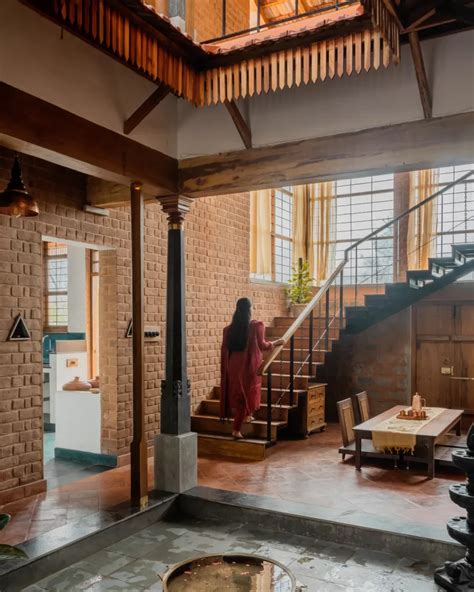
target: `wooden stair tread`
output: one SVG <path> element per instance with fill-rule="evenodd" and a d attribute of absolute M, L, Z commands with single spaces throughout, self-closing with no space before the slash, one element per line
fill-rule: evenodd
<path fill-rule="evenodd" d="M 190 418 L 198 419 L 202 419 L 221 422 L 220 417 L 211 415 L 199 414 L 192 414 Z M 274 419 L 271 423 L 272 426 L 277 427 L 286 426 L 287 423 L 283 421 L 274 421 Z M 267 422 L 262 420 L 253 420 L 250 425 L 267 425 Z"/>
<path fill-rule="evenodd" d="M 231 436 L 222 435 L 218 434 L 213 434 L 199 433 L 197 438 L 207 438 L 215 440 L 228 441 L 234 442 L 238 445 L 247 443 L 256 445 L 264 447 L 264 448 L 268 446 L 268 442 L 266 440 L 262 439 L 249 438 L 245 437 L 241 440 L 237 440 Z"/>
<path fill-rule="evenodd" d="M 220 399 L 207 399 L 201 402 L 202 403 L 211 404 L 211 406 L 220 407 Z M 272 408 L 274 408 L 290 410 L 296 407 L 297 407 L 297 405 L 289 406 L 291 405 L 273 404 L 272 403 Z M 266 402 L 262 402 L 260 406 L 261 408 L 263 407 L 267 408 L 267 404 Z"/>

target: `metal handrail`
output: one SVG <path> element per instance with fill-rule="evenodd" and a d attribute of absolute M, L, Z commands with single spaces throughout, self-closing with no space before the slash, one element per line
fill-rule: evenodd
<path fill-rule="evenodd" d="M 257 13 L 257 24 L 256 26 L 230 33 L 227 33 L 226 4 L 226 0 L 222 0 L 222 32 L 221 36 L 202 41 L 203 44 L 210 44 L 240 36 L 246 35 L 252 33 L 257 33 L 263 30 L 297 20 L 340 9 L 356 4 L 358 0 L 334 0 L 334 4 L 320 6 L 312 9 L 308 9 L 303 12 L 299 11 L 299 0 L 295 0 L 295 10 L 292 16 L 286 17 L 267 23 L 261 23 L 261 7 L 258 0 Z"/>
<path fill-rule="evenodd" d="M 467 179 L 474 174 L 473 169 L 467 173 L 444 187 L 421 202 L 409 208 L 402 213 L 380 227 L 363 238 L 358 240 L 345 250 L 343 259 L 293 323 L 287 330 L 281 339 L 283 339 L 284 343 L 276 347 L 268 358 L 264 360 L 259 369 L 259 374 L 263 374 L 267 371 L 283 349 L 286 344 L 301 326 L 324 296 L 326 295 L 336 279 L 342 271 L 349 261 L 349 256 L 350 252 L 364 242 L 372 238 L 379 233 L 428 203 L 440 195 L 446 192 Z"/>
<path fill-rule="evenodd" d="M 460 177 L 460 178 L 450 183 L 421 202 L 409 208 L 388 222 L 366 236 L 356 241 L 345 250 L 345 257 L 351 251 L 359 246 L 359 245 L 375 236 L 387 228 L 393 225 L 403 218 L 425 205 L 434 199 L 468 178 L 474 174 L 472 170 Z"/>

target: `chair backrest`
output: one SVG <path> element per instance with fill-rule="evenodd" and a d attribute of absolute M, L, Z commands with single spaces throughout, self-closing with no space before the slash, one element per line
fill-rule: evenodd
<path fill-rule="evenodd" d="M 352 402 L 351 397 L 337 402 L 337 408 L 339 420 L 341 428 L 342 438 L 344 447 L 346 446 L 354 441 L 355 439 L 353 428 L 355 424 Z"/>
<path fill-rule="evenodd" d="M 367 392 L 363 390 L 363 392 L 356 394 L 356 395 L 361 422 L 365 422 L 371 418 L 369 402 Z"/>

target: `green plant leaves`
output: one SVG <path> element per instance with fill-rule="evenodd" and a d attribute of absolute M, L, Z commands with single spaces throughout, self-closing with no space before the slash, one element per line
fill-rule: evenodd
<path fill-rule="evenodd" d="M 11 518 L 12 517 L 8 514 L 0 514 L 0 530 L 1 530 L 10 522 Z"/>
<path fill-rule="evenodd" d="M 292 275 L 288 283 L 287 294 L 289 299 L 292 304 L 302 304 L 307 303 L 311 295 L 311 291 L 313 280 L 310 274 L 308 261 L 301 261 L 294 266 Z"/>
<path fill-rule="evenodd" d="M 27 558 L 26 553 L 22 550 L 16 547 L 8 545 L 0 544 L 0 560 L 19 559 L 23 559 Z"/>

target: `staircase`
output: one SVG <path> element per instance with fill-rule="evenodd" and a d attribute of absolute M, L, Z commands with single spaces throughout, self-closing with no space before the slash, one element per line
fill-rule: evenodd
<path fill-rule="evenodd" d="M 220 419 L 219 387 L 214 388 L 211 398 L 202 402 L 192 418 L 192 430 L 198 433 L 200 454 L 225 456 L 250 460 L 264 460 L 267 451 L 282 435 L 304 437 L 315 431 L 324 429 L 325 384 L 317 382 L 316 377 L 324 365 L 326 355 L 342 334 L 357 333 L 413 304 L 474 270 L 474 210 L 467 214 L 462 229 L 457 222 L 450 233 L 443 232 L 442 242 L 443 257 L 429 258 L 427 269 L 400 271 L 402 260 L 394 253 L 401 222 L 416 214 L 428 203 L 434 200 L 442 207 L 442 199 L 453 187 L 465 183 L 474 173 L 471 171 L 348 248 L 344 259 L 314 296 L 298 318 L 276 317 L 272 326 L 267 328 L 267 339 L 284 338 L 285 344 L 274 350 L 261 369 L 263 375 L 262 406 L 255 414 L 256 421 L 241 428 L 246 440 L 236 441 L 231 437 L 232 421 Z M 392 239 L 394 256 L 388 262 L 385 255 L 384 266 L 376 265 L 361 273 L 361 259 L 358 255 L 367 244 L 377 249 L 383 240 L 385 250 L 390 231 Z M 399 281 L 379 282 L 388 275 Z M 444 247 L 449 233 L 449 255 Z M 434 241 L 432 250 L 439 249 L 439 245 Z M 436 235 L 429 240 L 438 241 L 440 235 Z"/>

